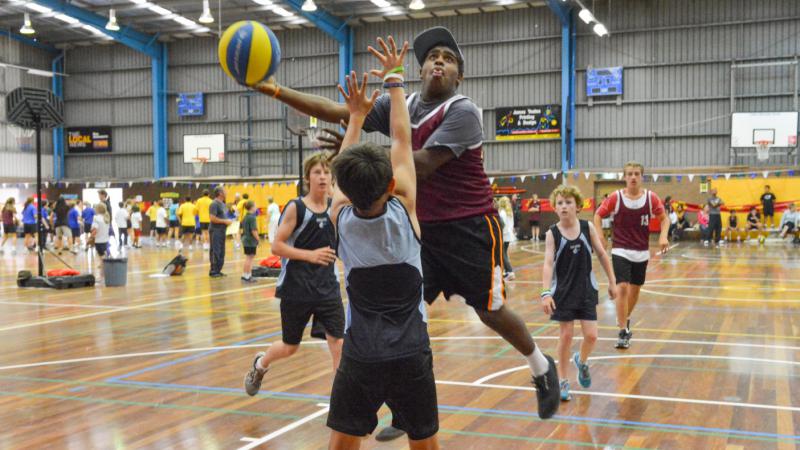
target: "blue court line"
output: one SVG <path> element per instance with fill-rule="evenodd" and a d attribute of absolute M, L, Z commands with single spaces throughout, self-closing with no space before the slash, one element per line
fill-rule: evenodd
<path fill-rule="evenodd" d="M 222 351 L 222 349 L 218 349 L 216 350 L 211 350 L 165 362 L 144 368 L 106 379 L 105 381 L 111 383 L 118 382 L 131 377 L 156 370 L 195 360 Z M 229 345 L 235 346 L 245 345 L 272 337 L 282 334 L 280 330 L 272 333 L 267 334 L 243 341 L 238 342 Z"/>
<path fill-rule="evenodd" d="M 664 429 L 705 432 L 726 433 L 732 435 L 781 439 L 800 440 L 800 435 L 790 435 L 720 428 L 714 428 L 698 426 L 680 425 L 659 423 L 577 416 L 555 415 L 557 419 L 594 423 L 617 425 L 639 426 Z M 201 391 L 232 393 L 242 393 L 242 388 L 233 388 L 150 382 L 130 381 L 117 381 L 117 383 L 148 387 L 189 389 Z M 446 405 L 438 405 L 439 409 L 445 411 L 462 411 L 530 417 L 538 418 L 538 413 L 525 411 L 466 407 Z M 267 391 L 261 391 L 263 394 L 280 398 L 301 398 L 329 402 L 331 397 L 321 395 Z"/>

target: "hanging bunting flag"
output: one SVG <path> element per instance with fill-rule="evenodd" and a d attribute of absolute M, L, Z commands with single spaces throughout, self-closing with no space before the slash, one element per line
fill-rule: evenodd
<path fill-rule="evenodd" d="M 578 179 L 579 175 L 580 175 L 579 172 L 575 172 L 574 174 L 573 172 L 573 177 L 574 179 Z"/>
<path fill-rule="evenodd" d="M 681 182 L 682 181 L 682 177 L 681 175 L 677 175 L 676 178 L 678 182 Z"/>
<path fill-rule="evenodd" d="M 547 180 L 547 175 L 543 175 L 541 176 L 542 180 Z"/>
<path fill-rule="evenodd" d="M 273 185 L 274 183 L 270 181 L 269 183 L 268 181 L 268 184 L 269 188 L 273 188 Z"/>
<path fill-rule="evenodd" d="M 725 173 L 724 176 L 726 180 L 729 180 L 731 178 L 731 174 L 729 173 Z"/>
<path fill-rule="evenodd" d="M 177 186 L 177 182 L 173 182 L 172 184 L 173 188 Z"/>
<path fill-rule="evenodd" d="M 29 188 L 29 183 L 24 183 L 24 186 L 26 189 Z"/>
<path fill-rule="evenodd" d="M 620 180 L 623 178 L 624 174 L 622 172 L 618 172 L 617 175 L 617 179 Z"/>
<path fill-rule="evenodd" d="M 514 183 L 516 182 L 516 177 L 514 176 L 511 177 L 511 182 Z"/>
<path fill-rule="evenodd" d="M 762 172 L 763 178 L 768 178 L 769 172 L 770 171 L 764 171 Z"/>
<path fill-rule="evenodd" d="M 590 178 L 591 174 L 590 172 L 584 172 L 584 176 L 587 181 Z"/>
<path fill-rule="evenodd" d="M 249 185 L 249 183 L 245 182 L 244 185 L 244 186 L 246 189 Z"/>
<path fill-rule="evenodd" d="M 298 180 L 294 180 L 294 184 L 296 187 L 299 183 L 299 182 Z"/>
<path fill-rule="evenodd" d="M 494 183 L 495 178 L 493 177 L 489 177 L 490 185 L 493 185 Z"/>
<path fill-rule="evenodd" d="M 134 182 L 130 181 L 129 180 L 128 185 L 129 188 L 132 187 L 133 183 Z"/>
<path fill-rule="evenodd" d="M 195 187 L 199 189 L 200 185 L 199 181 L 198 183 L 197 181 L 195 184 Z"/>
<path fill-rule="evenodd" d="M 790 170 L 787 172 L 789 176 L 793 176 L 795 175 L 795 171 L 794 170 Z"/>
<path fill-rule="evenodd" d="M 551 174 L 554 180 L 557 179 L 559 172 L 552 172 Z"/>
<path fill-rule="evenodd" d="M 658 178 L 659 178 L 659 174 L 654 174 L 652 175 L 653 181 L 653 182 L 657 182 Z"/>
<path fill-rule="evenodd" d="M 527 177 L 526 175 L 523 175 L 519 178 L 521 178 L 521 182 L 524 183 L 524 182 Z"/>
<path fill-rule="evenodd" d="M 690 182 L 692 182 L 694 177 L 694 174 L 688 174 L 687 176 Z"/>
<path fill-rule="evenodd" d="M 49 182 L 46 182 L 44 183 L 46 188 L 49 188 Z"/>

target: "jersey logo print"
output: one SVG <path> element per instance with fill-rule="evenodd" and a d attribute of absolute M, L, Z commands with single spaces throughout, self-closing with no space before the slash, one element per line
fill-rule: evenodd
<path fill-rule="evenodd" d="M 327 218 L 323 217 L 317 217 L 316 220 L 320 229 L 324 228 L 327 223 Z"/>
<path fill-rule="evenodd" d="M 581 243 L 571 244 L 570 249 L 572 250 L 573 254 L 576 254 L 580 251 L 581 247 Z"/>

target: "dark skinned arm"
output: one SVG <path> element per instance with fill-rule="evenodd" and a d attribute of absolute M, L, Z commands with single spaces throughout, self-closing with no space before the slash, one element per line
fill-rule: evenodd
<path fill-rule="evenodd" d="M 349 111 L 345 105 L 333 101 L 324 97 L 300 92 L 277 83 L 273 76 L 268 79 L 252 87 L 265 95 L 275 98 L 291 107 L 304 113 L 318 118 L 324 121 L 337 124 L 341 121 L 349 118 Z M 275 97 L 276 90 L 278 95 Z"/>

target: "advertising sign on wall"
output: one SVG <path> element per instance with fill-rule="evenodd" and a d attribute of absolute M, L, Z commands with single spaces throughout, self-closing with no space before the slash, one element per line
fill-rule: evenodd
<path fill-rule="evenodd" d="M 509 107 L 496 107 L 496 140 L 505 140 L 542 139 L 560 138 L 561 105 L 552 105 Z"/>
<path fill-rule="evenodd" d="M 110 152 L 112 151 L 111 127 L 71 127 L 66 129 L 67 143 L 67 149 L 69 153 L 87 153 Z"/>

